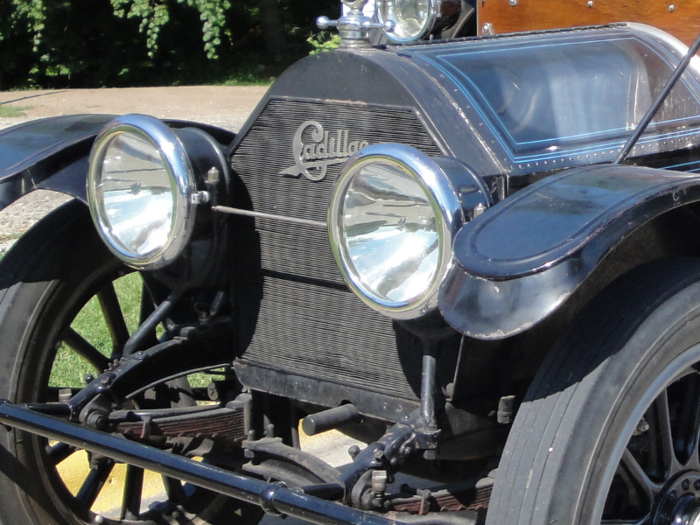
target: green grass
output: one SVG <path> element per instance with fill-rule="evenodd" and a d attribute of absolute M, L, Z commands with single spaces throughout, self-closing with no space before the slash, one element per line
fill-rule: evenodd
<path fill-rule="evenodd" d="M 8 106 L 0 103 L 0 118 L 16 118 L 26 116 L 25 111 L 32 108 L 23 106 L 21 107 Z"/>
<path fill-rule="evenodd" d="M 112 342 L 97 297 L 92 297 L 78 314 L 71 326 L 105 356 L 110 356 L 112 352 Z M 84 386 L 83 378 L 87 374 L 96 375 L 100 373 L 64 344 L 57 352 L 49 382 L 50 386 L 75 387 Z M 140 312 L 141 280 L 138 273 L 132 273 L 115 281 L 114 286 L 117 293 L 125 320 L 130 333 L 134 331 L 138 325 Z"/>
<path fill-rule="evenodd" d="M 86 304 L 75 318 L 71 326 L 75 330 L 105 356 L 110 356 L 113 350 L 112 341 L 103 316 L 97 297 L 93 297 Z M 96 370 L 67 346 L 63 343 L 57 352 L 49 381 L 49 386 L 78 388 L 85 386 L 84 379 L 86 374 L 98 375 L 101 371 Z M 134 272 L 115 281 L 114 285 L 129 332 L 132 333 L 138 327 L 140 312 L 142 286 L 139 274 Z M 211 379 L 209 374 L 194 374 L 189 376 L 190 383 L 194 387 L 203 387 L 208 385 Z M 163 334 L 163 329 L 159 327 L 156 332 L 159 337 Z"/>

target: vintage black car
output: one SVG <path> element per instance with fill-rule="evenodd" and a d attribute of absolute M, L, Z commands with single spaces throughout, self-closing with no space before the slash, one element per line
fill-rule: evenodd
<path fill-rule="evenodd" d="M 700 158 L 700 66 L 691 49 L 663 31 L 633 23 L 460 39 L 439 38 L 439 1 L 377 2 L 378 21 L 365 17 L 357 0 L 337 23 L 343 41 L 339 50 L 307 57 L 280 76 L 238 134 L 208 126 L 143 116 L 69 116 L 30 122 L 0 132 L 0 201 L 4 207 L 37 187 L 61 191 L 76 198 L 47 216 L 17 242 L 0 264 L 0 524 L 5 525 L 108 523 L 255 523 L 266 513 L 321 524 L 686 524 L 700 524 Z M 349 448 L 346 465 L 336 468 L 303 448 L 300 430 L 312 436 L 334 429 L 363 443 Z M 120 506 L 113 516 L 95 509 L 106 480 L 118 468 L 125 469 Z M 120 297 L 124 278 L 136 283 L 138 319 L 128 323 Z M 152 503 L 142 497 L 146 469 L 163 476 L 163 494 Z M 77 458 L 86 465 L 86 478 L 70 491 L 62 465 Z M 108 332 L 113 348 L 100 349 L 79 324 Z M 68 358 L 77 381 L 56 372 Z M 84 320 L 88 307 L 103 314 Z"/>

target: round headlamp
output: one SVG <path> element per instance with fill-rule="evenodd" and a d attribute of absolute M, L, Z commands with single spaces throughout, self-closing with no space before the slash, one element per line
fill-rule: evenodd
<path fill-rule="evenodd" d="M 377 19 L 382 23 L 389 21 L 395 22 L 395 26 L 392 32 L 386 32 L 387 39 L 396 43 L 406 43 L 415 41 L 427 35 L 435 24 L 438 14 L 438 0 L 378 0 L 377 5 Z"/>
<path fill-rule="evenodd" d="M 99 233 L 112 252 L 127 264 L 137 269 L 157 269 L 165 266 L 177 258 L 189 241 L 195 220 L 190 198 L 196 190 L 193 170 L 185 148 L 174 131 L 158 119 L 141 115 L 126 115 L 115 120 L 100 133 L 93 146 L 88 174 L 87 192 L 91 213 Z"/>
<path fill-rule="evenodd" d="M 346 163 L 333 190 L 329 212 L 329 232 L 333 254 L 347 283 L 363 301 L 373 308 L 393 318 L 412 319 L 426 314 L 437 305 L 437 291 L 452 261 L 452 239 L 463 223 L 461 204 L 443 168 L 434 160 L 413 148 L 398 144 L 381 144 L 364 148 Z"/>

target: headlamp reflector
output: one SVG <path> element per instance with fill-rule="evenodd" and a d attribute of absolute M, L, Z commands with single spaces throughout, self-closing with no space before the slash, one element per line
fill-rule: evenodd
<path fill-rule="evenodd" d="M 426 195 L 416 180 L 402 166 L 383 159 L 362 167 L 348 184 L 341 220 L 345 250 L 357 273 L 362 276 L 363 284 L 379 298 L 385 301 L 400 303 L 411 301 L 422 294 L 426 283 L 434 277 L 438 260 L 438 246 L 441 240 L 437 230 L 437 218 Z"/>
<path fill-rule="evenodd" d="M 101 236 L 113 253 L 131 267 L 143 269 L 154 269 L 163 267 L 179 255 L 188 241 L 192 230 L 193 214 L 190 208 L 189 197 L 194 189 L 194 177 L 187 154 L 174 132 L 165 124 L 154 118 L 138 115 L 127 115 L 116 120 L 105 129 L 96 140 L 91 156 L 88 178 L 88 198 L 93 219 Z"/>
<path fill-rule="evenodd" d="M 126 252 L 132 253 L 134 258 L 144 257 L 165 245 L 172 226 L 174 211 L 174 202 L 171 181 L 159 152 L 151 143 L 132 133 L 122 133 L 110 139 L 105 149 L 102 177 L 102 182 L 98 187 L 98 200 L 101 200 L 104 208 L 104 217 L 114 241 Z"/>
<path fill-rule="evenodd" d="M 435 306 L 438 287 L 451 260 L 451 238 L 461 221 L 461 208 L 448 180 L 435 162 L 413 148 L 396 144 L 385 144 L 365 148 L 347 162 L 334 188 L 329 215 L 329 225 L 332 249 L 337 262 L 348 284 L 370 306 L 392 317 L 407 319 L 421 316 Z"/>

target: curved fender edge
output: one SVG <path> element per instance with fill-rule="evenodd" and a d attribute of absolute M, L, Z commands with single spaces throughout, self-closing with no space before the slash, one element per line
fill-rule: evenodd
<path fill-rule="evenodd" d="M 700 200 L 700 175 L 633 166 L 603 165 L 569 170 L 539 181 L 495 206 L 463 227 L 454 241 L 455 263 L 440 290 L 439 309 L 448 323 L 467 336 L 485 340 L 502 339 L 525 331 L 552 314 L 584 281 L 602 260 L 625 236 L 652 219 L 671 209 Z"/>
<path fill-rule="evenodd" d="M 31 121 L 8 128 L 0 131 L 0 209 L 4 208 L 25 194 L 39 188 L 52 189 L 66 193 L 85 201 L 85 177 L 87 160 L 94 137 L 115 116 L 109 115 L 71 115 Z M 54 179 L 51 184 L 48 179 Z"/>
<path fill-rule="evenodd" d="M 0 210 L 26 194 L 37 189 L 47 189 L 65 193 L 86 203 L 85 176 L 87 172 L 90 151 L 95 138 L 102 128 L 116 117 L 112 115 L 96 115 L 75 115 L 55 117 L 31 121 L 0 130 Z M 173 128 L 196 127 L 210 134 L 223 146 L 230 144 L 235 137 L 234 133 L 214 126 L 175 120 L 163 120 Z"/>

